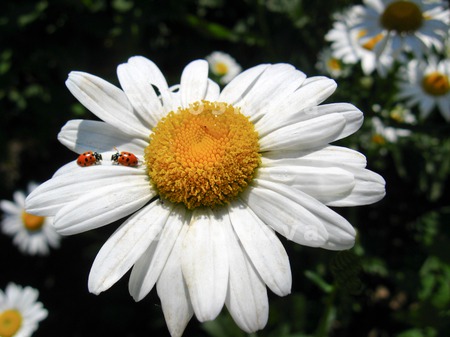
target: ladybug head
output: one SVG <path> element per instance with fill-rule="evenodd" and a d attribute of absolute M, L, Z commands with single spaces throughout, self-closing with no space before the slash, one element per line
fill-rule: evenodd
<path fill-rule="evenodd" d="M 119 156 L 120 156 L 119 152 L 116 153 L 111 156 L 111 160 L 114 161 L 118 161 Z"/>
<path fill-rule="evenodd" d="M 102 155 L 97 152 L 94 152 L 93 155 L 97 161 L 103 160 L 102 159 Z"/>

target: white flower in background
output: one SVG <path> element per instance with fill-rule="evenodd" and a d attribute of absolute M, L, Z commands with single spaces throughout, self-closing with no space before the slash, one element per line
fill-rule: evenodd
<path fill-rule="evenodd" d="M 373 134 L 372 139 L 375 143 L 383 145 L 387 142 L 392 143 L 396 143 L 398 140 L 398 138 L 410 136 L 411 132 L 410 130 L 403 129 L 387 126 L 386 127 L 379 117 L 372 117 L 372 123 L 374 130 L 374 136 Z"/>
<path fill-rule="evenodd" d="M 1 227 L 3 233 L 13 237 L 13 243 L 19 248 L 22 253 L 33 255 L 47 255 L 50 251 L 49 247 L 58 248 L 60 244 L 60 236 L 53 227 L 53 219 L 49 217 L 36 216 L 25 211 L 25 200 L 26 196 L 24 192 L 20 191 L 16 191 L 13 196 L 14 202 L 6 200 L 0 201 L 0 208 L 4 213 Z M 27 194 L 37 188 L 37 184 L 31 182 L 28 186 Z"/>
<path fill-rule="evenodd" d="M 440 61 L 432 57 L 427 61 L 411 60 L 405 67 L 401 68 L 398 78 L 398 84 L 399 88 L 398 99 L 405 100 L 405 104 L 410 107 L 418 105 L 422 118 L 426 118 L 430 114 L 433 109 L 437 107 L 444 118 L 450 122 L 450 59 L 446 59 Z"/>
<path fill-rule="evenodd" d="M 226 84 L 228 83 L 241 72 L 242 68 L 230 55 L 222 52 L 216 51 L 207 56 L 206 59 L 208 61 L 210 69 L 212 73 L 220 78 L 221 84 Z"/>
<path fill-rule="evenodd" d="M 333 78 L 344 77 L 348 75 L 350 71 L 349 67 L 344 64 L 341 60 L 334 57 L 332 53 L 330 48 L 325 48 L 319 53 L 318 57 L 318 61 L 315 67 L 320 71 L 331 76 Z"/>
<path fill-rule="evenodd" d="M 354 27 L 357 22 L 356 18 L 363 10 L 363 6 L 354 6 L 342 13 L 339 13 L 334 16 L 335 20 L 333 27 L 325 36 L 326 40 L 331 42 L 332 56 L 346 64 L 355 64 L 361 61 L 361 67 L 365 75 L 370 75 L 376 70 L 380 76 L 385 77 L 393 64 L 393 58 L 388 54 L 377 56 L 374 51 L 375 46 L 379 43 L 381 35 L 375 36 L 369 39 L 364 39 L 367 34 L 367 30 L 363 29 L 355 29 Z"/>
<path fill-rule="evenodd" d="M 44 308 L 41 302 L 36 302 L 39 294 L 37 289 L 26 287 L 23 288 L 13 283 L 9 283 L 4 292 L 0 289 L 0 337 L 29 337 L 38 327 L 39 322 L 45 319 L 48 314 L 47 310 Z"/>
<path fill-rule="evenodd" d="M 344 103 L 318 105 L 333 93 L 337 84 L 326 77 L 309 77 L 287 64 L 264 64 L 249 69 L 239 75 L 220 92 L 219 86 L 208 78 L 208 62 L 196 59 L 184 68 L 177 92 L 172 91 L 156 64 L 138 55 L 118 67 L 118 77 L 123 90 L 95 76 L 80 72 L 71 72 L 66 83 L 69 89 L 79 101 L 103 121 L 70 120 L 59 133 L 59 140 L 70 149 L 78 153 L 90 150 L 102 153 L 104 159 L 110 157 L 115 148 L 134 153 L 142 163 L 137 167 L 114 165 L 106 159 L 99 165 L 79 167 L 75 160 L 60 168 L 51 179 L 36 189 L 27 199 L 28 211 L 43 216 L 55 216 L 55 226 L 61 234 L 70 235 L 90 230 L 128 217 L 102 247 L 93 264 L 88 283 L 90 291 L 97 294 L 110 288 L 132 267 L 128 288 L 136 301 L 144 298 L 155 285 L 171 335 L 180 337 L 193 314 L 202 322 L 214 319 L 225 305 L 240 328 L 249 333 L 264 328 L 268 317 L 268 300 L 266 286 L 280 297 L 290 293 L 291 279 L 289 260 L 276 232 L 299 244 L 334 250 L 348 249 L 354 245 L 355 231 L 350 223 L 326 206 L 351 206 L 375 203 L 385 195 L 385 182 L 381 176 L 367 169 L 365 157 L 357 151 L 328 144 L 355 132 L 362 125 L 363 115 L 355 106 Z"/>
<path fill-rule="evenodd" d="M 354 29 L 364 31 L 365 35 L 362 39 L 363 42 L 368 42 L 375 38 L 379 41 L 375 46 L 374 50 L 377 55 L 390 54 L 396 59 L 402 58 L 404 52 L 413 52 L 415 59 L 420 59 L 434 47 L 437 51 L 442 51 L 445 34 L 448 34 L 449 28 L 450 15 L 447 2 L 443 1 L 428 2 L 423 0 L 363 0 L 365 6 L 362 11 L 357 12 L 357 22 Z"/>

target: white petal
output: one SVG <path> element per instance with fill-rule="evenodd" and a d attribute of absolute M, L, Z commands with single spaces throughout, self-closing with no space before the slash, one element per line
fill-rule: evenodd
<path fill-rule="evenodd" d="M 158 239 L 151 244 L 151 245 L 136 263 L 133 268 L 130 276 L 129 285 L 129 289 L 130 293 L 136 301 L 140 301 L 142 299 L 150 292 L 157 280 L 169 256 L 181 230 L 184 224 L 185 212 L 185 205 L 179 205 L 173 209 L 167 220 L 161 233 Z M 169 201 L 164 204 L 170 205 Z"/>
<path fill-rule="evenodd" d="M 262 152 L 267 151 L 290 150 L 300 150 L 319 147 L 331 142 L 335 140 L 341 133 L 345 126 L 345 118 L 339 114 L 334 113 L 324 116 L 322 116 L 283 127 L 265 136 L 260 139 L 260 149 Z"/>
<path fill-rule="evenodd" d="M 142 125 L 142 121 L 134 114 L 133 109 L 124 92 L 115 86 L 104 80 L 96 76 L 81 72 L 71 72 L 66 82 L 66 85 L 73 95 L 89 110 L 102 120 L 129 135 L 135 137 L 147 139 L 150 132 L 150 130 Z"/>
<path fill-rule="evenodd" d="M 181 267 L 182 251 L 182 243 L 188 229 L 186 223 L 182 228 L 178 238 L 157 282 L 157 293 L 161 300 L 161 304 L 167 326 L 172 337 L 181 337 L 186 326 L 194 313 L 187 288 L 185 284 Z"/>
<path fill-rule="evenodd" d="M 266 288 L 264 283 L 258 275 L 255 270 L 244 251 L 231 227 L 228 224 L 228 250 L 230 265 L 228 294 L 227 292 L 226 305 L 232 317 L 239 327 L 247 333 L 251 333 L 261 329 L 266 325 L 268 317 L 269 307 Z"/>
<path fill-rule="evenodd" d="M 298 201 L 267 188 L 258 186 L 248 186 L 241 196 L 241 198 L 245 203 L 259 218 L 276 231 L 288 239 L 305 246 L 318 247 L 322 246 L 328 238 L 328 233 L 320 220 L 300 203 Z"/>
<path fill-rule="evenodd" d="M 120 83 L 129 100 L 139 115 L 138 115 L 144 126 L 150 129 L 154 127 L 165 114 L 162 104 L 153 86 L 156 86 L 160 92 L 165 91 L 169 88 L 163 75 L 159 69 L 152 61 L 140 56 L 136 56 L 129 59 L 127 63 L 119 65 L 117 72 Z"/>
<path fill-rule="evenodd" d="M 207 91 L 204 99 L 208 101 L 218 101 L 218 100 L 220 93 L 220 86 L 216 83 L 213 81 L 208 79 L 208 82 Z"/>
<path fill-rule="evenodd" d="M 106 225 L 129 215 L 142 207 L 154 196 L 148 182 L 144 181 L 130 185 L 126 182 L 120 181 L 116 181 L 113 185 L 105 186 L 94 191 L 86 193 L 74 201 L 61 208 L 55 216 L 54 221 L 54 225 L 58 232 L 63 235 L 70 235 L 79 233 Z"/>
<path fill-rule="evenodd" d="M 268 66 L 252 85 L 248 92 L 245 92 L 241 99 L 233 105 L 241 108 L 243 114 L 249 116 L 251 121 L 256 121 L 262 117 L 266 112 L 267 106 L 274 100 L 279 100 L 280 95 L 284 96 L 297 88 L 301 85 L 305 78 L 304 74 L 297 70 L 293 66 L 286 64 L 277 64 Z"/>
<path fill-rule="evenodd" d="M 347 168 L 355 177 L 355 186 L 352 191 L 351 194 L 344 198 L 339 200 L 328 202 L 327 205 L 336 207 L 355 206 L 372 204 L 379 201 L 385 196 L 385 181 L 382 176 L 372 171 L 365 169 L 357 169 Z"/>
<path fill-rule="evenodd" d="M 228 84 L 225 87 L 220 94 L 219 101 L 228 103 L 232 105 L 236 105 L 251 89 L 254 85 L 257 80 L 261 75 L 270 65 L 268 64 L 262 64 L 251 68 L 243 72 L 238 75 Z"/>
<path fill-rule="evenodd" d="M 69 149 L 79 154 L 88 151 L 95 151 L 100 152 L 113 151 L 114 147 L 128 151 L 138 155 L 142 155 L 146 146 L 148 146 L 148 142 L 140 138 L 132 138 L 128 135 L 123 133 L 114 127 L 104 122 L 87 120 L 70 120 L 63 127 L 58 135 L 58 140 Z"/>
<path fill-rule="evenodd" d="M 149 197 L 153 197 L 156 193 L 150 185 L 144 168 L 133 168 L 116 165 L 96 165 L 88 167 L 79 167 L 74 161 L 64 166 L 56 172 L 53 178 L 47 181 L 30 193 L 26 200 L 26 205 L 27 211 L 33 214 L 44 216 L 54 216 L 61 208 L 74 201 L 88 194 L 104 188 L 114 188 L 116 183 L 131 186 L 147 184 Z"/>
<path fill-rule="evenodd" d="M 301 205 L 307 210 L 313 214 L 316 220 L 320 222 L 328 234 L 326 242 L 322 243 L 321 247 L 326 249 L 339 250 L 348 249 L 353 247 L 356 233 L 354 229 L 348 221 L 338 214 L 330 209 L 322 203 L 298 190 L 293 190 L 289 186 L 260 180 L 255 180 L 256 183 L 263 188 L 270 189 L 288 198 Z M 309 232 L 304 233 L 314 240 L 314 238 L 320 236 L 319 232 L 316 227 L 309 228 Z"/>
<path fill-rule="evenodd" d="M 365 168 L 367 163 L 366 159 L 364 155 L 354 150 L 348 148 L 330 145 L 320 149 L 316 149 L 304 151 L 278 151 L 265 153 L 262 159 L 263 166 L 290 165 L 307 165 L 311 166 L 314 165 L 324 167 L 332 167 L 337 165 L 335 164 L 343 164 L 360 168 Z"/>
<path fill-rule="evenodd" d="M 294 187 L 295 188 L 323 202 L 329 202 L 345 198 L 350 194 L 355 186 L 355 179 L 352 173 L 337 167 L 327 167 L 329 168 L 295 165 L 278 165 L 269 167 L 262 167 L 258 169 L 258 179 L 265 180 Z"/>
<path fill-rule="evenodd" d="M 268 113 L 264 114 L 260 120 L 255 125 L 261 137 L 281 127 L 316 117 L 326 113 L 319 114 L 317 105 L 330 96 L 336 89 L 336 82 L 325 77 L 311 77 L 304 81 L 300 88 L 293 92 L 282 100 L 277 100 L 275 104 L 269 103 Z"/>
<path fill-rule="evenodd" d="M 157 200 L 136 213 L 124 222 L 111 236 L 103 246 L 97 255 L 92 266 L 89 276 L 88 287 L 91 293 L 98 294 L 108 289 L 122 277 L 133 265 L 141 256 L 152 242 L 158 236 L 166 221 L 172 209 L 166 206 Z"/>
<path fill-rule="evenodd" d="M 197 60 L 188 64 L 184 69 L 181 77 L 180 86 L 180 91 L 182 106 L 186 108 L 192 103 L 203 100 L 206 96 L 208 84 L 208 65 L 207 61 L 203 60 Z"/>
<path fill-rule="evenodd" d="M 199 208 L 194 210 L 187 234 L 183 241 L 182 264 L 182 270 L 189 292 L 193 308 L 197 318 L 201 322 L 214 319 L 220 312 L 223 306 L 227 292 L 229 269 L 227 250 L 226 233 L 223 227 L 230 221 L 226 214 L 214 214 L 212 210 L 208 208 L 204 209 Z"/>
<path fill-rule="evenodd" d="M 20 215 L 23 210 L 23 209 L 14 203 L 8 200 L 1 200 L 0 203 L 0 208 L 4 213 L 12 215 Z"/>
<path fill-rule="evenodd" d="M 232 201 L 228 207 L 231 223 L 240 241 L 252 263 L 267 286 L 276 294 L 280 296 L 284 296 L 290 293 L 292 282 L 290 265 L 288 256 L 283 246 L 271 228 L 264 223 L 247 207 L 239 201 Z"/>

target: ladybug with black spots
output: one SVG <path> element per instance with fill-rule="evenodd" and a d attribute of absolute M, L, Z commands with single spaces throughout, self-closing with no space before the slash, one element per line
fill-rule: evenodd
<path fill-rule="evenodd" d="M 139 165 L 139 161 L 137 157 L 132 153 L 131 152 L 121 151 L 119 154 L 119 151 L 115 148 L 117 152 L 111 156 L 111 160 L 112 160 L 114 164 L 132 167 L 136 167 Z"/>
<path fill-rule="evenodd" d="M 79 156 L 77 160 L 77 164 L 82 167 L 85 167 L 99 164 L 102 159 L 102 155 L 96 152 L 91 151 L 87 151 L 79 155 Z"/>

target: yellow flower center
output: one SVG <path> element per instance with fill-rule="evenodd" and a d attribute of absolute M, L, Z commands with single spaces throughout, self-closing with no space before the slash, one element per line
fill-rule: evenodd
<path fill-rule="evenodd" d="M 0 313 L 0 336 L 3 337 L 11 337 L 15 335 L 20 328 L 22 323 L 22 316 L 21 314 L 18 310 L 12 309 Z"/>
<path fill-rule="evenodd" d="M 339 60 L 335 58 L 329 58 L 327 62 L 327 66 L 332 70 L 341 70 L 341 64 Z"/>
<path fill-rule="evenodd" d="M 228 73 L 228 65 L 223 62 L 216 62 L 214 66 L 214 71 L 216 75 L 222 76 Z"/>
<path fill-rule="evenodd" d="M 428 74 L 424 77 L 422 82 L 422 86 L 425 92 L 431 95 L 435 96 L 439 96 L 447 94 L 450 90 L 450 85 L 448 76 L 439 72 L 433 72 Z"/>
<path fill-rule="evenodd" d="M 380 18 L 380 22 L 383 27 L 388 30 L 396 31 L 398 33 L 410 33 L 418 30 L 422 25 L 424 18 L 423 14 L 420 7 L 413 2 L 409 1 L 394 1 L 387 5 Z"/>
<path fill-rule="evenodd" d="M 27 213 L 25 211 L 23 212 L 22 213 L 22 221 L 25 228 L 29 231 L 36 231 L 41 229 L 45 221 L 45 217 L 35 215 Z"/>
<path fill-rule="evenodd" d="M 386 144 L 386 140 L 385 139 L 382 135 L 378 134 L 374 134 L 372 137 L 372 142 L 374 142 L 376 144 L 380 145 L 384 145 Z"/>
<path fill-rule="evenodd" d="M 383 34 L 381 33 L 377 35 L 368 40 L 363 43 L 361 43 L 361 46 L 365 49 L 370 51 L 374 51 L 373 50 L 378 42 L 383 38 Z M 361 30 L 360 32 L 359 30 L 358 37 L 359 39 L 363 38 L 367 33 L 367 31 L 365 30 Z"/>
<path fill-rule="evenodd" d="M 239 109 L 225 103 L 203 101 L 192 104 L 186 109 L 179 108 L 177 112 L 171 112 L 157 124 L 150 138 L 150 144 L 145 150 L 145 159 L 150 179 L 161 195 L 174 203 L 184 203 L 189 210 L 201 206 L 213 207 L 227 203 L 244 189 L 254 177 L 256 169 L 260 163 L 258 136 L 252 123 L 241 113 Z"/>

